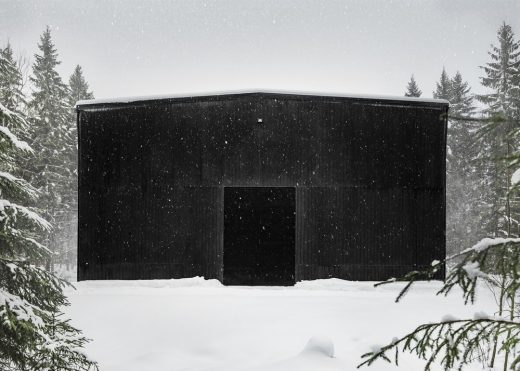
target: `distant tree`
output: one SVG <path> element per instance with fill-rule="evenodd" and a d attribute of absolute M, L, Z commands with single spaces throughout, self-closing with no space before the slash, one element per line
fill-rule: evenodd
<path fill-rule="evenodd" d="M 474 160 L 478 153 L 478 147 L 475 145 L 477 132 L 479 128 L 479 124 L 471 120 L 475 113 L 474 99 L 469 86 L 463 79 L 459 71 L 450 81 L 450 90 L 449 129 L 448 144 L 449 150 L 448 161 L 453 171 L 464 176 L 468 175 L 474 171 L 475 164 Z"/>
<path fill-rule="evenodd" d="M 51 38 L 51 30 L 47 27 L 41 37 L 38 45 L 39 53 L 35 55 L 35 62 L 32 67 L 33 73 L 31 80 L 34 89 L 29 106 L 34 115 L 30 121 L 30 136 L 31 144 L 34 149 L 34 156 L 26 163 L 31 176 L 30 181 L 43 195 L 36 204 L 55 228 L 44 237 L 44 242 L 53 253 L 53 257 L 59 253 L 64 241 L 60 240 L 64 226 L 68 223 L 68 214 L 74 195 L 70 188 L 71 181 L 74 177 L 76 165 L 72 163 L 70 155 L 74 150 L 73 146 L 75 126 L 70 120 L 69 91 L 56 70 L 59 64 L 57 52 Z M 48 268 L 53 269 L 53 261 L 49 260 Z"/>
<path fill-rule="evenodd" d="M 459 163 L 457 168 L 465 168 L 470 165 L 471 159 L 476 153 L 472 152 L 472 147 L 475 140 L 475 135 L 479 127 L 476 123 L 469 119 L 474 116 L 475 112 L 474 98 L 467 82 L 463 80 L 461 73 L 457 71 L 454 77 L 449 81 L 450 87 L 449 93 L 450 109 L 450 130 L 453 141 L 451 148 L 452 155 Z"/>
<path fill-rule="evenodd" d="M 25 203 L 38 199 L 39 192 L 26 181 L 14 174 L 20 173 L 18 157 L 30 155 L 33 151 L 29 145 L 17 137 L 13 131 L 26 126 L 27 117 L 21 112 L 16 110 L 19 102 L 26 99 L 20 91 L 19 72 L 13 59 L 11 49 L 8 47 L 0 51 L 0 370 L 5 371 L 36 370 L 82 370 L 97 369 L 97 365 L 88 359 L 80 350 L 87 341 L 78 330 L 70 325 L 61 312 L 61 307 L 68 304 L 62 289 L 68 284 L 41 267 L 41 263 L 49 258 L 50 251 L 37 240 L 41 230 L 50 232 L 50 224 Z"/>
<path fill-rule="evenodd" d="M 440 78 L 439 82 L 436 83 L 436 89 L 433 93 L 433 97 L 436 99 L 444 99 L 450 101 L 451 101 L 452 95 L 452 82 L 447 73 L 446 72 L 445 68 L 443 68 Z"/>
<path fill-rule="evenodd" d="M 77 101 L 94 98 L 93 93 L 89 89 L 89 85 L 84 77 L 81 66 L 77 65 L 69 79 L 69 88 L 68 103 L 70 111 L 70 132 L 66 139 L 68 143 L 66 148 L 71 149 L 63 154 L 72 171 L 67 189 L 70 196 L 70 200 L 61 229 L 61 234 L 58 239 L 62 242 L 60 250 L 60 255 L 57 259 L 60 263 L 64 264 L 68 272 L 71 266 L 75 265 L 77 254 L 77 246 L 76 242 L 77 230 L 77 165 L 78 158 L 77 153 L 77 139 L 76 112 L 74 107 Z"/>
<path fill-rule="evenodd" d="M 89 86 L 84 77 L 82 69 L 80 65 L 77 65 L 73 73 L 70 77 L 69 82 L 69 87 L 70 91 L 69 96 L 69 106 L 74 107 L 75 103 L 80 100 L 93 99 L 94 97 L 93 93 L 89 90 Z"/>
<path fill-rule="evenodd" d="M 474 99 L 473 95 L 471 94 L 471 90 L 467 82 L 464 81 L 460 72 L 458 70 L 451 81 L 451 84 L 450 111 L 452 115 L 461 116 L 471 116 L 475 112 Z"/>
<path fill-rule="evenodd" d="M 410 80 L 408 83 L 405 94 L 406 97 L 420 97 L 422 93 L 422 92 L 419 88 L 417 83 L 413 75 L 412 75 Z"/>
<path fill-rule="evenodd" d="M 463 81 L 461 74 L 457 72 L 454 78 L 450 79 L 444 68 L 434 93 L 434 98 L 446 99 L 450 101 L 450 106 L 448 122 L 447 149 L 447 170 L 446 193 L 447 221 L 446 242 L 448 255 L 458 253 L 463 246 L 469 246 L 486 235 L 482 233 L 480 218 L 482 210 L 479 201 L 482 195 L 480 185 L 481 181 L 476 170 L 477 164 L 474 159 L 478 155 L 479 149 L 474 143 L 478 128 L 475 122 L 471 120 L 474 112 L 473 98 L 467 82 Z"/>
<path fill-rule="evenodd" d="M 488 53 L 492 61 L 481 67 L 484 72 L 485 76 L 481 78 L 482 85 L 492 90 L 489 94 L 480 95 L 479 99 L 488 105 L 487 112 L 494 115 L 498 114 L 502 114 L 507 117 L 513 117 L 518 112 L 514 112 L 519 108 L 520 100 L 520 42 L 516 40 L 512 28 L 504 22 L 499 29 L 497 33 L 498 39 L 498 46 L 491 45 L 491 49 Z"/>

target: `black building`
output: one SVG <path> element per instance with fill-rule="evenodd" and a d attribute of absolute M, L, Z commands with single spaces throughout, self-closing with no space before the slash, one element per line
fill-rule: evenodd
<path fill-rule="evenodd" d="M 77 107 L 79 139 L 79 214 L 78 279 L 150 279 L 201 276 L 218 279 L 227 284 L 292 284 L 296 281 L 332 277 L 354 280 L 381 280 L 429 265 L 445 256 L 445 158 L 448 103 L 444 101 L 396 98 L 328 96 L 285 93 L 252 92 L 219 95 L 79 102 Z"/>

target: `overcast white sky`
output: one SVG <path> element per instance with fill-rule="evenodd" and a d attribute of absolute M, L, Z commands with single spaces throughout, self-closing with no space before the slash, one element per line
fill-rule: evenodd
<path fill-rule="evenodd" d="M 496 41 L 496 31 L 503 20 L 510 24 L 520 37 L 520 0 L 458 0 L 433 1 L 345 0 L 341 1 L 277 0 L 266 1 L 244 0 L 124 1 L 44 0 L 26 1 L 0 0 L 0 41 L 3 45 L 9 38 L 16 52 L 23 52 L 32 57 L 41 33 L 47 24 L 51 26 L 55 43 L 62 61 L 60 72 L 67 81 L 76 63 L 82 65 L 87 79 L 97 98 L 261 88 L 270 89 L 401 95 L 410 76 L 413 72 L 425 97 L 430 97 L 443 66 L 452 74 L 459 69 L 476 92 L 483 90 L 478 86 L 480 73 L 478 66 L 488 62 L 489 44 Z"/>

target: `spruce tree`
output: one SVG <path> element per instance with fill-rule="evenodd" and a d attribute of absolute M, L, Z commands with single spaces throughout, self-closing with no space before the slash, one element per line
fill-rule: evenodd
<path fill-rule="evenodd" d="M 450 111 L 451 115 L 468 117 L 472 116 L 475 111 L 474 100 L 471 90 L 467 82 L 464 81 L 460 72 L 458 70 L 451 81 L 451 84 Z"/>
<path fill-rule="evenodd" d="M 488 105 L 487 112 L 494 115 L 498 113 L 502 114 L 506 117 L 513 117 L 515 110 L 519 108 L 520 88 L 520 42 L 516 40 L 512 28 L 504 22 L 499 29 L 497 33 L 498 39 L 498 45 L 491 45 L 491 49 L 488 53 L 492 61 L 481 67 L 486 75 L 481 80 L 482 85 L 492 90 L 491 93 L 479 96 L 480 100 Z"/>
<path fill-rule="evenodd" d="M 406 97 L 420 97 L 422 93 L 422 92 L 419 88 L 417 83 L 413 75 L 413 73 L 407 86 L 405 94 Z"/>
<path fill-rule="evenodd" d="M 62 289 L 68 284 L 41 267 L 41 262 L 47 260 L 50 252 L 38 239 L 41 230 L 50 232 L 50 224 L 33 209 L 23 204 L 37 199 L 40 193 L 26 181 L 14 174 L 19 173 L 17 157 L 26 156 L 33 153 L 33 149 L 10 130 L 25 126 L 27 120 L 23 113 L 10 109 L 17 106 L 17 99 L 24 100 L 18 89 L 16 66 L 9 47 L 0 54 L 0 115 L 0 340 L 0 370 L 5 371 L 34 370 L 82 370 L 97 369 L 96 364 L 88 359 L 79 349 L 87 342 L 79 330 L 70 325 L 61 312 L 61 307 L 68 304 Z"/>
<path fill-rule="evenodd" d="M 44 215 L 53 225 L 52 231 L 45 236 L 44 242 L 53 253 L 53 259 L 58 256 L 67 242 L 63 238 L 63 232 L 68 223 L 68 216 L 75 196 L 70 187 L 71 181 L 74 177 L 76 164 L 71 162 L 70 153 L 74 151 L 74 135 L 75 125 L 70 121 L 69 91 L 56 70 L 59 63 L 57 52 L 51 38 L 51 30 L 47 27 L 41 37 L 38 45 L 39 53 L 35 55 L 35 62 L 32 68 L 33 74 L 30 79 L 33 85 L 32 98 L 29 105 L 34 116 L 30 122 L 30 128 L 31 144 L 35 151 L 34 157 L 29 160 L 28 165 L 31 176 L 31 182 L 43 195 L 39 200 L 37 205 Z M 53 268 L 53 260 L 48 261 L 48 268 Z"/>
<path fill-rule="evenodd" d="M 69 83 L 69 87 L 70 91 L 69 96 L 69 106 L 74 107 L 77 101 L 82 100 L 93 99 L 94 97 L 93 93 L 89 90 L 89 86 L 84 77 L 82 69 L 80 65 L 77 65 L 74 70 L 73 74 L 70 76 Z"/>
<path fill-rule="evenodd" d="M 514 153 L 519 143 L 518 138 L 513 138 L 513 134 L 519 130 L 518 111 L 518 98 L 520 91 L 520 80 L 519 76 L 520 66 L 520 43 L 516 41 L 511 27 L 503 22 L 497 33 L 498 45 L 492 45 L 488 54 L 492 61 L 481 67 L 485 75 L 481 79 L 482 85 L 490 89 L 490 93 L 478 96 L 479 100 L 486 104 L 485 115 L 492 120 L 480 129 L 480 146 L 487 151 L 482 157 L 489 160 L 486 166 L 486 186 L 495 191 L 485 202 L 493 206 L 490 212 L 494 216 L 489 224 L 489 233 L 494 235 L 511 236 L 514 232 L 518 233 L 520 226 L 512 224 L 519 218 L 512 218 L 514 211 L 510 192 L 511 184 L 511 174 L 507 162 Z"/>
<path fill-rule="evenodd" d="M 436 99 L 444 99 L 450 101 L 451 101 L 452 95 L 452 82 L 447 73 L 446 72 L 445 68 L 443 68 L 440 78 L 439 82 L 436 83 L 436 89 L 433 93 L 433 97 Z"/>

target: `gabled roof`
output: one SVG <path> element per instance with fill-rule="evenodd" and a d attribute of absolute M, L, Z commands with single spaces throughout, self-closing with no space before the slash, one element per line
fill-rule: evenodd
<path fill-rule="evenodd" d="M 399 96 L 371 95 L 343 93 L 290 91 L 278 90 L 239 90 L 237 91 L 205 92 L 172 94 L 166 95 L 137 96 L 131 97 L 106 98 L 89 100 L 81 100 L 76 103 L 76 108 L 80 109 L 87 106 L 125 105 L 134 103 L 155 101 L 198 98 L 224 98 L 229 96 L 250 95 L 289 96 L 295 97 L 299 96 L 304 97 L 343 98 L 347 98 L 363 100 L 371 100 L 382 103 L 397 102 L 414 102 L 419 104 L 424 103 L 428 105 L 449 105 L 449 101 L 442 99 L 422 98 Z"/>

